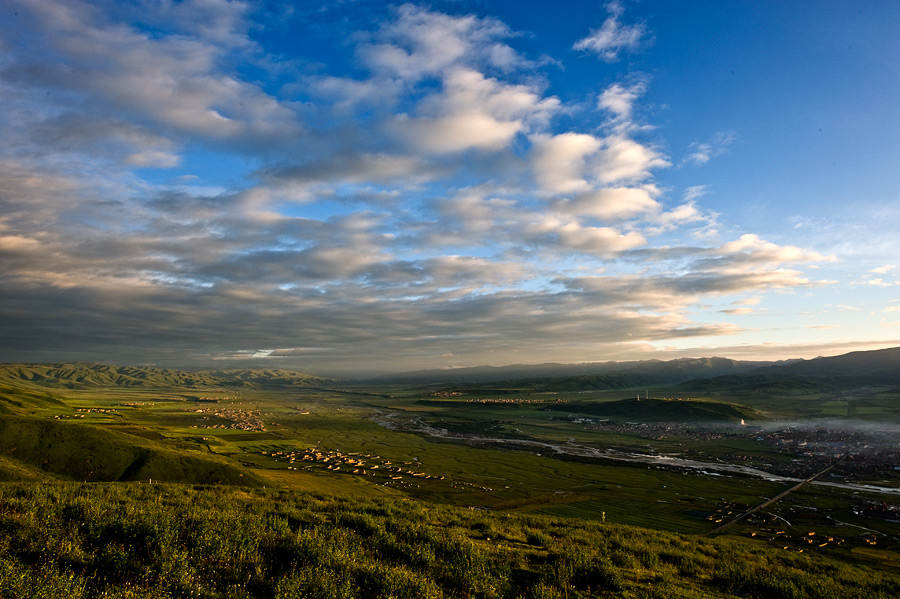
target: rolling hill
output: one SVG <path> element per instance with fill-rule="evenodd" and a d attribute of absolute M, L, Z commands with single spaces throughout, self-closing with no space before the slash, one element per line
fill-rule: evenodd
<path fill-rule="evenodd" d="M 97 482 L 110 481 L 156 480 L 197 484 L 210 484 L 214 483 L 253 486 L 262 484 L 252 473 L 215 455 L 206 455 L 198 450 L 190 451 L 174 449 L 140 437 L 99 427 L 24 416 L 7 415 L 0 418 L 0 480 L 21 480 L 23 471 L 31 474 L 36 478 Z"/>
<path fill-rule="evenodd" d="M 33 387 L 78 389 L 108 387 L 154 387 L 158 388 L 177 387 L 248 387 L 263 388 L 319 385 L 330 380 L 310 374 L 278 369 L 235 369 L 191 371 L 145 366 L 119 366 L 78 362 L 72 363 L 38 364 L 0 364 L 0 387 Z"/>

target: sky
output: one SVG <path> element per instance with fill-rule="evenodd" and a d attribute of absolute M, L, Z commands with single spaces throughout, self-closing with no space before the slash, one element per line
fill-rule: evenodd
<path fill-rule="evenodd" d="M 0 15 L 0 362 L 84 361 L 187 367 L 267 366 L 335 374 L 553 362 L 571 363 L 715 356 L 759 360 L 812 357 L 900 345 L 900 3 L 890 0 L 713 2 L 708 0 L 518 1 L 465 0 L 391 4 L 366 0 L 286 2 L 278 0 L 5 0 Z"/>

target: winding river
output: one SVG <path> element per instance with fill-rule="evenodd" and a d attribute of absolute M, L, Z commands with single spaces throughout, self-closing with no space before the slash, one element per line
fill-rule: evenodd
<path fill-rule="evenodd" d="M 796 483 L 805 479 L 778 475 L 747 466 L 722 462 L 706 462 L 661 454 L 647 454 L 621 451 L 607 448 L 602 449 L 571 443 L 552 443 L 541 441 L 521 439 L 498 438 L 453 434 L 445 429 L 433 427 L 419 419 L 398 423 L 394 413 L 378 412 L 370 417 L 376 423 L 391 430 L 476 444 L 504 444 L 530 448 L 551 455 L 565 455 L 645 464 L 677 469 L 692 470 L 702 474 L 718 475 L 722 473 L 749 476 L 772 482 Z M 900 496 L 900 488 L 836 482 L 813 481 L 809 484 L 844 489 L 858 492 L 890 494 Z"/>

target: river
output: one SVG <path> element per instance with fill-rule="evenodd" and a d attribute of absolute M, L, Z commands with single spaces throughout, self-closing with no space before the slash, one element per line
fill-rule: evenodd
<path fill-rule="evenodd" d="M 541 441 L 521 439 L 498 438 L 451 434 L 445 429 L 432 427 L 420 419 L 400 423 L 395 420 L 396 413 L 379 412 L 371 417 L 373 421 L 386 428 L 393 430 L 477 444 L 506 444 L 521 447 L 531 447 L 538 451 L 551 454 L 564 455 L 646 464 L 678 469 L 692 470 L 701 473 L 716 475 L 720 473 L 728 473 L 754 477 L 773 482 L 797 483 L 805 479 L 782 476 L 747 466 L 722 462 L 707 462 L 662 454 L 647 454 L 621 451 L 607 448 L 602 449 L 571 443 L 552 443 Z M 860 492 L 890 494 L 900 496 L 900 488 L 836 482 L 813 481 L 809 484 L 838 488 Z"/>

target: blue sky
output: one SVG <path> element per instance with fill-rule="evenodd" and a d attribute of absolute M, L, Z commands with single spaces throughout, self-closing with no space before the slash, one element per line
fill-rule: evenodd
<path fill-rule="evenodd" d="M 267 365 L 335 373 L 527 363 L 654 359 L 717 355 L 743 359 L 809 357 L 900 345 L 900 40 L 900 5 L 894 2 L 514 2 L 482 0 L 395 4 L 369 2 L 10 0 L 0 10 L 0 134 L 0 361 L 80 360 L 182 366 Z"/>

